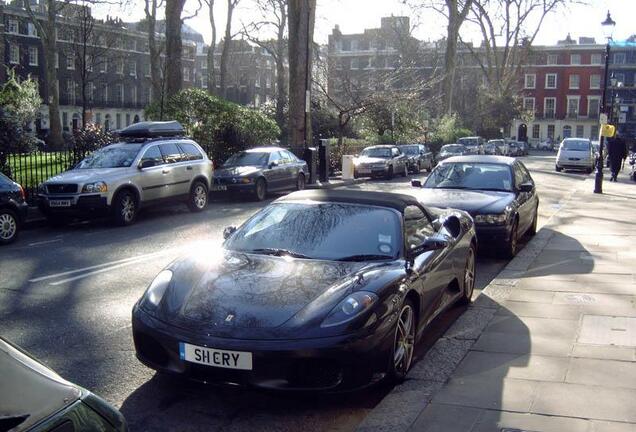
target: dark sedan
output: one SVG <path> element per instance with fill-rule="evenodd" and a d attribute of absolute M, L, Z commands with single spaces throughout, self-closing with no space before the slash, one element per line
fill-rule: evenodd
<path fill-rule="evenodd" d="M 474 288 L 476 239 L 472 219 L 464 212 L 453 210 L 436 213 L 435 217 L 412 196 L 365 191 L 320 191 L 295 192 L 274 202 L 257 213 L 240 227 L 226 229 L 224 245 L 177 260 L 158 275 L 133 309 L 133 336 L 138 359 L 151 368 L 204 382 L 233 384 L 283 390 L 341 390 L 361 387 L 386 377 L 397 382 L 404 378 L 411 364 L 415 343 L 435 316 L 456 302 L 469 302 Z"/>
<path fill-rule="evenodd" d="M 466 147 L 460 144 L 448 144 L 441 147 L 439 154 L 437 156 L 437 161 L 441 161 L 451 157 L 462 155 L 467 152 Z"/>
<path fill-rule="evenodd" d="M 102 399 L 88 391 L 65 380 L 21 349 L 0 337 L 0 430 L 15 432 L 27 431 L 38 432 L 65 432 L 69 431 L 82 432 L 123 432 L 127 430 L 126 423 L 122 415 Z"/>
<path fill-rule="evenodd" d="M 411 144 L 409 145 L 402 145 L 398 146 L 402 153 L 406 155 L 408 159 L 407 166 L 408 164 L 408 170 L 415 173 L 419 173 L 422 169 L 426 169 L 429 173 L 435 165 L 432 152 L 423 144 Z"/>
<path fill-rule="evenodd" d="M 436 167 L 423 185 L 417 180 L 412 181 L 413 186 L 423 187 L 417 197 L 428 206 L 456 208 L 464 210 L 471 214 L 475 222 L 480 245 L 499 247 L 505 256 L 512 257 L 518 252 L 518 239 L 526 233 L 532 235 L 536 233 L 537 226 L 539 198 L 532 177 L 523 163 L 510 157 L 492 156 L 461 156 L 447 159 Z"/>
<path fill-rule="evenodd" d="M 245 193 L 251 194 L 259 201 L 264 200 L 269 192 L 288 190 L 303 190 L 309 173 L 306 162 L 298 158 L 290 151 L 277 147 L 261 147 L 239 152 L 233 155 L 218 169 L 214 173 L 214 181 L 211 189 L 216 192 Z"/>
<path fill-rule="evenodd" d="M 26 219 L 28 206 L 25 200 L 25 193 L 22 187 L 7 177 L 0 173 L 0 245 L 11 243 L 17 238 L 21 226 Z"/>

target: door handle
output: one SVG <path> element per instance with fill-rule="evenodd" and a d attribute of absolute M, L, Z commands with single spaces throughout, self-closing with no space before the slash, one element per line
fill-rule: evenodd
<path fill-rule="evenodd" d="M 171 170 L 169 169 L 163 169 L 162 172 L 163 174 L 167 174 L 170 173 Z"/>
<path fill-rule="evenodd" d="M 193 169 L 192 166 L 188 166 L 187 165 L 186 170 L 190 170 L 189 171 Z"/>

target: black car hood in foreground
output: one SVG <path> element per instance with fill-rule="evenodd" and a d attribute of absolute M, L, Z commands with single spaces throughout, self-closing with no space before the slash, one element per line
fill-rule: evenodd
<path fill-rule="evenodd" d="M 157 309 L 153 314 L 162 321 L 184 328 L 201 331 L 220 337 L 238 337 L 242 338 L 290 336 L 306 325 L 319 314 L 307 313 L 308 310 L 331 308 L 349 291 L 360 288 L 357 272 L 365 268 L 364 275 L 375 274 L 372 269 L 379 266 L 386 267 L 386 263 L 339 262 L 250 254 L 221 250 L 215 258 L 190 257 L 181 259 L 169 267 L 173 272 L 172 280 Z M 370 276 L 365 281 L 378 279 Z"/>
<path fill-rule="evenodd" d="M 63 409 L 79 399 L 81 395 L 80 389 L 65 380 L 24 353 L 0 338 L 0 422 L 8 422 L 15 421 L 16 431 L 26 430 L 50 415 Z M 23 421 L 19 421 L 22 417 Z"/>
<path fill-rule="evenodd" d="M 427 206 L 446 208 L 454 208 L 466 211 L 472 215 L 481 214 L 493 214 L 502 213 L 506 207 L 514 201 L 516 195 L 512 192 L 490 191 L 424 188 L 417 190 L 417 196 L 420 201 Z"/>

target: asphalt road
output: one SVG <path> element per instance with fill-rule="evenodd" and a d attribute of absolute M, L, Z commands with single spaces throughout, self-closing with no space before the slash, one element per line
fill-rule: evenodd
<path fill-rule="evenodd" d="M 150 210 L 141 215 L 136 225 L 125 228 L 113 227 L 103 221 L 86 222 L 59 229 L 44 228 L 24 231 L 16 244 L 0 248 L 0 334 L 25 348 L 68 379 L 96 392 L 119 408 L 127 419 L 132 431 L 262 430 L 351 431 L 389 390 L 381 385 L 355 394 L 329 396 L 321 395 L 293 396 L 248 390 L 199 386 L 156 375 L 135 359 L 130 324 L 132 306 L 158 272 L 182 252 L 217 247 L 221 243 L 223 227 L 239 224 L 261 207 L 263 203 L 235 201 L 214 201 L 205 212 L 192 215 L 185 206 Z M 585 174 L 554 173 L 554 154 L 545 153 L 524 158 L 537 184 L 541 200 L 539 227 L 546 223 L 572 189 L 573 183 L 585 179 Z M 507 262 L 494 256 L 483 256 L 478 259 L 476 296 Z M 417 351 L 420 357 L 463 311 L 456 307 L 438 319 Z M 410 178 L 390 181 L 371 181 L 351 188 L 393 191 L 408 190 Z"/>

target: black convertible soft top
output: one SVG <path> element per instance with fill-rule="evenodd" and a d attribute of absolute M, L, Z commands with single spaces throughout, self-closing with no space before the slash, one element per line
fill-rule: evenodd
<path fill-rule="evenodd" d="M 328 202 L 336 202 L 356 204 L 370 205 L 393 208 L 401 212 L 408 206 L 416 206 L 422 208 L 423 206 L 415 196 L 404 194 L 356 190 L 309 190 L 291 193 L 277 200 L 276 202 L 299 201 L 306 200 Z"/>
<path fill-rule="evenodd" d="M 12 425 L 9 429 L 19 431 L 28 429 L 45 418 L 78 400 L 81 395 L 80 389 L 60 377 L 55 373 L 35 360 L 25 352 L 0 338 L 0 424 Z"/>

